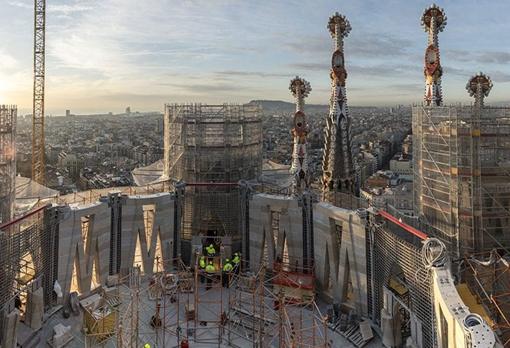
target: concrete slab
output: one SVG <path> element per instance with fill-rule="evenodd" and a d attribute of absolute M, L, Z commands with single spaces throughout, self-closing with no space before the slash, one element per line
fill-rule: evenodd
<path fill-rule="evenodd" d="M 131 293 L 125 285 L 119 286 L 119 293 L 122 303 L 118 309 L 118 323 L 122 325 L 121 336 L 124 341 L 124 346 L 128 346 L 132 343 L 126 333 L 130 326 L 138 327 L 138 341 L 131 344 L 138 346 L 148 343 L 153 347 L 177 347 L 179 342 L 178 337 L 183 338 L 189 336 L 190 347 L 243 347 L 252 346 L 252 342 L 233 323 L 224 327 L 221 332 L 219 323 L 221 311 L 229 312 L 229 296 L 233 296 L 234 290 L 218 287 L 206 292 L 204 287 L 198 290 L 199 303 L 195 306 L 198 320 L 186 321 L 185 305 L 195 303 L 195 293 L 180 294 L 178 300 L 172 293 L 162 297 L 159 301 L 160 306 L 159 315 L 163 323 L 164 328 L 155 329 L 150 325 L 151 317 L 155 315 L 158 301 L 149 300 L 148 281 L 144 281 L 138 293 Z M 113 337 L 101 343 L 86 338 L 83 332 L 83 314 L 63 319 L 61 309 L 46 321 L 39 333 L 40 337 L 39 342 L 46 342 L 53 334 L 53 327 L 58 324 L 70 326 L 73 340 L 65 346 L 71 348 L 86 347 L 118 347 L 118 337 Z M 294 321 L 297 326 L 302 325 L 303 328 L 310 327 L 312 312 L 289 308 L 288 313 L 289 320 Z M 354 347 L 344 337 L 328 329 L 327 337 L 331 347 Z M 264 346 L 271 347 L 278 347 L 278 339 L 274 337 L 265 341 Z M 133 324 L 136 316 L 131 315 L 130 308 L 138 308 L 138 325 Z M 376 337 L 367 347 L 381 347 L 380 342 Z M 269 298 L 266 302 L 267 309 L 273 306 L 273 300 Z M 302 324 L 298 324 L 298 313 L 303 316 L 299 319 Z M 320 304 L 325 313 L 326 304 Z M 204 327 L 200 322 L 208 322 Z"/>

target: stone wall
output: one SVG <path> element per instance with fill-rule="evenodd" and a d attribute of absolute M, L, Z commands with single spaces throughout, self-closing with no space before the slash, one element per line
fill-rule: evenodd
<path fill-rule="evenodd" d="M 359 315 L 367 316 L 368 312 L 367 301 L 367 273 L 366 238 L 365 219 L 360 217 L 355 211 L 339 208 L 327 203 L 319 203 L 314 205 L 313 217 L 314 229 L 315 271 L 318 284 L 324 296 L 331 301 L 348 304 L 353 307 Z M 351 294 L 349 299 L 347 293 Z"/>
<path fill-rule="evenodd" d="M 250 264 L 251 268 L 255 269 L 259 267 L 263 259 L 265 253 L 264 249 L 266 248 L 267 262 L 271 265 L 278 256 L 283 257 L 284 246 L 286 242 L 289 260 L 293 263 L 297 260 L 300 267 L 302 266 L 303 254 L 303 210 L 297 199 L 290 196 L 285 196 L 265 194 L 255 194 L 249 204 L 249 228 Z M 274 218 L 279 220 L 277 231 L 274 231 L 272 224 Z"/>
<path fill-rule="evenodd" d="M 90 293 L 94 267 L 96 271 L 95 278 L 97 282 L 104 284 L 109 274 L 111 253 L 111 237 L 116 233 L 112 225 L 112 208 L 108 203 L 108 199 L 89 204 L 70 204 L 62 207 L 62 219 L 59 225 L 59 231 L 58 274 L 57 279 L 61 286 L 65 297 L 70 293 L 74 267 L 76 272 L 78 292 L 85 295 Z M 123 196 L 121 200 L 120 227 L 120 274 L 127 274 L 134 261 L 136 248 L 138 241 L 141 251 L 142 271 L 149 274 L 153 271 L 157 250 L 160 250 L 160 258 L 169 262 L 173 258 L 174 222 L 174 198 L 169 192 L 147 195 Z"/>
<path fill-rule="evenodd" d="M 330 204 L 324 203 L 317 203 L 313 209 L 314 251 L 315 273 L 318 285 L 322 293 L 330 301 L 350 303 L 358 314 L 366 316 L 368 312 L 367 301 L 367 289 L 366 240 L 365 219 L 361 218 L 355 211 L 338 208 Z M 265 194 L 255 194 L 249 204 L 249 228 L 250 266 L 254 269 L 259 267 L 265 255 L 269 264 L 273 262 L 276 256 L 282 256 L 285 240 L 287 244 L 288 256 L 291 262 L 301 261 L 303 254 L 303 210 L 298 199 L 294 197 Z M 271 222 L 277 212 L 279 216 L 278 228 L 276 232 Z M 351 294 L 350 298 L 346 298 L 348 290 Z"/>
<path fill-rule="evenodd" d="M 121 260 L 121 274 L 126 274 L 133 265 L 137 240 L 139 238 L 143 259 L 142 271 L 146 273 L 152 273 L 155 260 L 158 237 L 161 243 L 161 249 L 163 260 L 173 260 L 174 214 L 174 206 L 173 197 L 169 194 L 161 194 L 130 196 L 122 206 L 122 224 L 121 243 L 122 247 Z M 144 216 L 144 208 L 146 213 L 150 210 L 154 210 L 153 219 L 152 230 L 146 231 Z M 165 266 L 170 265 L 165 261 Z"/>
<path fill-rule="evenodd" d="M 89 204 L 64 206 L 63 211 L 63 219 L 60 223 L 59 230 L 58 274 L 57 279 L 61 286 L 64 296 L 70 292 L 73 272 L 73 268 L 76 268 L 78 292 L 86 294 L 90 292 L 92 276 L 93 261 L 95 264 L 98 280 L 104 284 L 108 275 L 110 248 L 110 232 L 111 210 L 106 202 L 97 202 Z M 83 220 L 88 219 L 89 223 L 88 227 L 83 226 Z"/>

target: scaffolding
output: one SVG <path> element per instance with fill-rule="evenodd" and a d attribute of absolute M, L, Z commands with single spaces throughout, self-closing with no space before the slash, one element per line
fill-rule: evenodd
<path fill-rule="evenodd" d="M 44 221 L 45 207 L 41 207 L 15 219 L 0 225 L 0 344 L 3 340 L 2 333 L 4 315 L 11 312 L 15 309 L 19 309 L 22 319 L 26 314 L 26 305 L 28 293 L 43 287 L 46 295 L 48 288 L 53 285 L 50 280 L 51 264 L 51 260 L 54 255 L 54 249 L 49 248 L 52 240 L 44 228 Z M 45 296 L 45 303 L 49 302 Z"/>
<path fill-rule="evenodd" d="M 208 272 L 200 266 L 199 260 L 203 253 L 200 249 L 195 250 L 193 266 L 187 266 L 179 259 L 165 260 L 157 259 L 157 271 L 153 274 L 143 274 L 139 267 L 133 267 L 128 275 L 119 279 L 116 285 L 99 287 L 94 294 L 81 301 L 84 312 L 84 343 L 89 346 L 120 347 L 142 346 L 147 343 L 155 347 L 179 346 L 187 344 L 202 346 L 263 347 L 328 347 L 327 318 L 323 316 L 315 301 L 313 283 L 313 273 L 301 269 L 297 270 L 289 263 L 276 264 L 271 267 L 262 264 L 254 273 L 241 268 L 241 264 L 231 272 L 221 272 L 227 253 L 222 244 L 222 239 L 217 238 L 215 244 L 218 250 L 215 255 L 206 257 L 207 263 L 211 261 L 215 267 L 215 272 Z M 204 243 L 210 243 L 210 238 L 204 238 Z M 301 289 L 304 296 L 297 295 Z"/>
<path fill-rule="evenodd" d="M 292 264 L 279 262 L 274 264 L 272 268 L 267 269 L 263 264 L 255 273 L 243 272 L 239 275 L 234 276 L 230 286 L 227 319 L 227 341 L 230 346 L 238 347 L 233 339 L 240 337 L 250 342 L 253 347 L 328 347 L 328 334 L 327 317 L 323 316 L 315 301 L 313 282 L 313 274 L 303 269 L 296 270 Z"/>
<path fill-rule="evenodd" d="M 260 175 L 262 162 L 262 147 L 261 112 L 259 106 L 225 104 L 221 105 L 186 104 L 167 104 L 165 108 L 164 161 L 164 176 L 188 182 L 236 182 L 242 179 L 256 178 Z"/>
<path fill-rule="evenodd" d="M 230 236 L 237 240 L 241 240 L 238 232 L 239 222 L 239 190 L 236 184 L 242 179 L 247 180 L 254 179 L 260 176 L 262 168 L 262 139 L 261 112 L 259 106 L 226 104 L 220 105 L 186 104 L 167 104 L 165 108 L 164 125 L 164 172 L 163 177 L 187 183 L 185 194 L 185 215 L 183 221 L 182 239 L 189 244 L 193 236 L 201 235 L 206 230 L 216 230 L 219 235 Z M 197 183 L 215 183 L 204 187 L 192 184 Z M 186 258 L 192 257 L 188 246 Z"/>
<path fill-rule="evenodd" d="M 437 231 L 436 235 L 446 241 L 455 256 L 491 249 L 499 244 L 508 245 L 510 238 L 508 233 L 510 226 L 510 108 L 464 106 L 436 107 L 414 106 L 413 111 L 413 155 L 415 160 L 414 173 L 415 178 L 414 191 L 415 206 L 420 217 Z"/>
<path fill-rule="evenodd" d="M 509 255 L 503 255 L 502 251 L 495 250 L 488 252 L 480 253 L 468 258 L 463 259 L 461 276 L 470 291 L 470 295 L 474 295 L 474 300 L 469 302 L 469 297 L 465 302 L 472 311 L 481 315 L 497 334 L 501 340 L 504 347 L 510 347 L 510 262 Z"/>
<path fill-rule="evenodd" d="M 0 223 L 10 221 L 14 214 L 15 190 L 16 164 L 16 122 L 17 110 L 16 106 L 0 105 Z"/>

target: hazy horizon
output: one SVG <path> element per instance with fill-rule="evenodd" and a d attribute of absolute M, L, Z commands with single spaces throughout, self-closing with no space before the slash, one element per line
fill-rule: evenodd
<path fill-rule="evenodd" d="M 355 106 L 387 106 L 420 102 L 423 92 L 423 56 L 428 37 L 419 24 L 424 7 L 431 5 L 430 1 L 349 1 L 340 5 L 337 1 L 300 2 L 294 1 L 243 3 L 234 0 L 196 1 L 149 0 L 141 2 L 134 0 L 72 1 L 56 0 L 47 2 L 46 114 L 63 115 L 68 108 L 75 114 L 122 112 L 129 105 L 132 111 L 160 111 L 165 102 L 202 102 L 206 103 L 245 102 L 258 99 L 291 101 L 288 85 L 290 78 L 298 74 L 311 82 L 312 90 L 307 102 L 311 104 L 327 104 L 329 99 L 329 68 L 331 56 L 331 39 L 326 27 L 329 16 L 336 11 L 346 15 L 353 28 L 345 43 L 348 104 Z M 481 70 L 494 80 L 494 88 L 487 100 L 487 104 L 509 102 L 506 91 L 510 85 L 510 36 L 506 35 L 508 24 L 503 14 L 510 12 L 510 2 L 500 0 L 484 4 L 471 0 L 453 3 L 444 0 L 435 2 L 445 9 L 448 19 L 446 30 L 438 35 L 442 64 L 444 68 L 443 87 L 446 104 L 471 101 L 464 88 L 468 77 Z M 32 87 L 33 0 L 4 0 L 0 6 L 2 43 L 0 47 L 0 104 L 17 104 L 20 114 L 31 113 Z"/>

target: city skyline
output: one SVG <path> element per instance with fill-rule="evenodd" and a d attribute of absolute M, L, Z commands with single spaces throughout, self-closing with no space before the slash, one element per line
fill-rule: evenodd
<path fill-rule="evenodd" d="M 132 110 L 161 110 L 164 102 L 204 101 L 209 103 L 246 102 L 255 99 L 291 100 L 287 93 L 288 80 L 296 75 L 306 77 L 315 88 L 308 99 L 310 104 L 328 104 L 330 91 L 329 75 L 331 40 L 324 23 L 333 11 L 341 10 L 349 19 L 353 29 L 345 45 L 349 105 L 353 106 L 407 104 L 422 101 L 423 91 L 423 48 L 426 43 L 426 35 L 420 27 L 419 18 L 428 1 L 349 2 L 341 5 L 331 1 L 303 3 L 288 1 L 276 3 L 262 2 L 241 4 L 235 1 L 187 2 L 182 3 L 154 0 L 142 3 L 133 0 L 83 1 L 64 2 L 48 0 L 46 114 L 64 114 L 66 108 L 75 113 L 104 112 L 122 112 L 129 104 Z M 444 72 L 443 83 L 445 104 L 471 101 L 464 88 L 468 78 L 480 70 L 488 74 L 496 84 L 487 103 L 504 103 L 509 101 L 504 92 L 510 83 L 510 51 L 503 48 L 509 46 L 510 38 L 503 36 L 507 24 L 501 13 L 510 10 L 510 3 L 496 1 L 483 7 L 475 0 L 458 3 L 438 1 L 438 5 L 446 9 L 448 24 L 439 41 Z M 33 6 L 30 0 L 7 0 L 3 5 L 0 31 L 4 40 L 0 48 L 0 103 L 17 104 L 21 114 L 31 112 L 32 86 L 32 46 Z"/>

